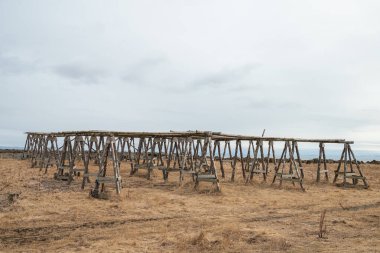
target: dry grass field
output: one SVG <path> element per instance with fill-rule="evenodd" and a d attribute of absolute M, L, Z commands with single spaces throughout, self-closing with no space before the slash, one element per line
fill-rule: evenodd
<path fill-rule="evenodd" d="M 227 179 L 221 179 L 222 193 L 212 192 L 212 185 L 203 182 L 198 192 L 193 190 L 193 185 L 190 179 L 182 186 L 178 187 L 178 173 L 169 174 L 169 183 L 163 184 L 161 175 L 157 170 L 152 180 L 148 181 L 144 177 L 145 171 L 139 171 L 137 176 L 130 177 L 126 163 L 122 164 L 123 189 L 121 195 L 117 197 L 110 188 L 109 199 L 102 200 L 90 198 L 88 193 L 92 183 L 84 191 L 80 190 L 80 179 L 69 185 L 65 182 L 52 180 L 55 169 L 50 169 L 46 175 L 36 169 L 29 168 L 30 161 L 2 158 L 0 164 L 0 252 L 74 252 L 78 251 L 93 252 L 300 252 L 380 252 L 380 165 L 361 165 L 370 185 L 369 189 L 340 188 L 328 183 L 314 183 L 317 164 L 305 165 L 305 193 L 286 181 L 281 188 L 270 184 L 273 174 L 269 176 L 267 183 L 263 183 L 261 178 L 255 178 L 252 184 L 245 185 L 238 169 L 236 182 L 232 183 Z M 318 238 L 320 215 L 326 209 L 324 238 Z M 330 176 L 337 165 L 329 164 Z M 15 197 L 9 193 L 19 193 Z"/>

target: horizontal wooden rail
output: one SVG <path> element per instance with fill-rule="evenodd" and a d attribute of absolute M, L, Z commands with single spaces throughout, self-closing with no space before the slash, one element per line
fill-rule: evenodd
<path fill-rule="evenodd" d="M 246 140 L 267 141 L 283 142 L 288 141 L 295 141 L 299 143 L 319 143 L 352 144 L 355 142 L 342 139 L 312 139 L 300 138 L 278 137 L 267 137 L 244 135 L 237 135 L 227 134 L 219 132 L 203 131 L 191 131 L 181 132 L 177 131 L 163 132 L 132 132 L 110 131 L 105 131 L 91 130 L 89 131 L 74 131 L 52 132 L 26 132 L 26 134 L 40 135 L 60 137 L 80 135 L 85 136 L 103 136 L 126 137 L 135 137 L 137 138 L 142 137 L 142 138 L 146 137 L 169 138 L 173 137 L 184 138 L 189 137 L 197 139 L 199 138 L 210 137 L 214 140 L 225 141 L 241 140 L 242 141 Z"/>

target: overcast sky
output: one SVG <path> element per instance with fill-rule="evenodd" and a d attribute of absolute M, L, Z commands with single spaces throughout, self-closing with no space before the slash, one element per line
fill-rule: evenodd
<path fill-rule="evenodd" d="M 260 135 L 264 127 L 268 136 L 346 138 L 371 147 L 379 147 L 380 137 L 380 1 L 349 1 L 252 1 L 160 0 L 144 1 L 8 1 L 0 0 L 0 146 L 23 146 L 26 131 L 87 130 L 91 129 L 132 131 L 209 130 L 240 134 Z"/>

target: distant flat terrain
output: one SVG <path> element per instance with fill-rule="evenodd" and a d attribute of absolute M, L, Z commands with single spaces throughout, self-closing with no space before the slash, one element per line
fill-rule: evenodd
<path fill-rule="evenodd" d="M 121 165 L 123 184 L 122 194 L 118 196 L 109 187 L 109 199 L 103 200 L 90 198 L 88 193 L 93 184 L 93 180 L 84 191 L 80 190 L 81 179 L 77 179 L 69 186 L 66 182 L 53 180 L 54 168 L 50 168 L 46 175 L 37 168 L 30 169 L 30 161 L 2 158 L 0 164 L 0 251 L 9 252 L 71 252 L 75 251 L 100 252 L 269 252 L 373 252 L 380 249 L 380 165 L 372 164 L 361 165 L 370 185 L 370 189 L 337 187 L 329 183 L 315 183 L 317 164 L 304 164 L 306 193 L 288 182 L 284 182 L 282 187 L 270 184 L 273 177 L 273 167 L 266 183 L 257 175 L 249 186 L 241 179 L 241 171 L 237 170 L 236 183 L 229 182 L 230 169 L 227 165 L 227 178 L 221 180 L 222 193 L 212 192 L 212 184 L 202 183 L 199 191 L 193 190 L 193 183 L 188 175 L 184 186 L 178 187 L 178 173 L 169 174 L 169 183 L 164 185 L 160 171 L 155 171 L 153 179 L 148 181 L 144 176 L 147 171 L 140 170 L 137 176 L 129 177 L 129 165 L 123 161 Z M 320 214 L 326 209 L 324 238 L 318 238 Z M 328 164 L 331 183 L 337 164 Z M 96 171 L 97 166 L 91 165 L 92 171 Z"/>

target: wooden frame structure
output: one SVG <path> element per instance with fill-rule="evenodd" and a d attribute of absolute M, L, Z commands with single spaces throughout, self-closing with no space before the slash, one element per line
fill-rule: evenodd
<path fill-rule="evenodd" d="M 71 182 L 75 176 L 82 176 L 82 190 L 92 177 L 95 183 L 92 192 L 92 196 L 98 196 L 100 192 L 104 191 L 105 183 L 115 184 L 116 192 L 120 194 L 121 188 L 120 163 L 125 162 L 131 165 L 130 175 L 134 175 L 140 170 L 147 170 L 146 177 L 150 179 L 153 171 L 157 170 L 162 172 L 164 183 L 168 180 L 169 174 L 173 172 L 179 172 L 179 184 L 182 184 L 185 175 L 190 175 L 196 189 L 201 181 L 212 182 L 219 191 L 219 170 L 222 178 L 226 178 L 225 163 L 230 163 L 232 170 L 230 180 L 234 181 L 239 173 L 245 183 L 251 183 L 255 174 L 259 176 L 266 182 L 270 170 L 269 165 L 274 164 L 274 176 L 271 183 L 288 181 L 299 184 L 300 188 L 304 190 L 303 182 L 304 174 L 299 150 L 298 143 L 318 143 L 320 149 L 317 172 L 317 183 L 322 173 L 325 177 L 325 181 L 329 180 L 326 162 L 325 143 L 343 144 L 343 151 L 338 167 L 335 172 L 334 183 L 342 176 L 345 186 L 348 179 L 352 179 L 354 186 L 362 179 L 365 189 L 368 185 L 351 148 L 352 141 L 347 141 L 343 139 L 310 139 L 249 136 L 225 134 L 218 132 L 192 131 L 182 132 L 119 132 L 97 131 L 68 131 L 49 133 L 27 132 L 23 158 L 31 160 L 31 167 L 45 168 L 45 173 L 49 166 L 55 165 L 57 170 L 55 174 L 55 179 Z M 276 158 L 274 145 L 284 143 L 280 158 Z M 91 161 L 99 167 L 98 173 L 89 173 L 89 165 Z M 113 170 L 107 170 L 107 166 L 111 161 Z M 63 145 L 58 149 L 58 141 Z"/>

